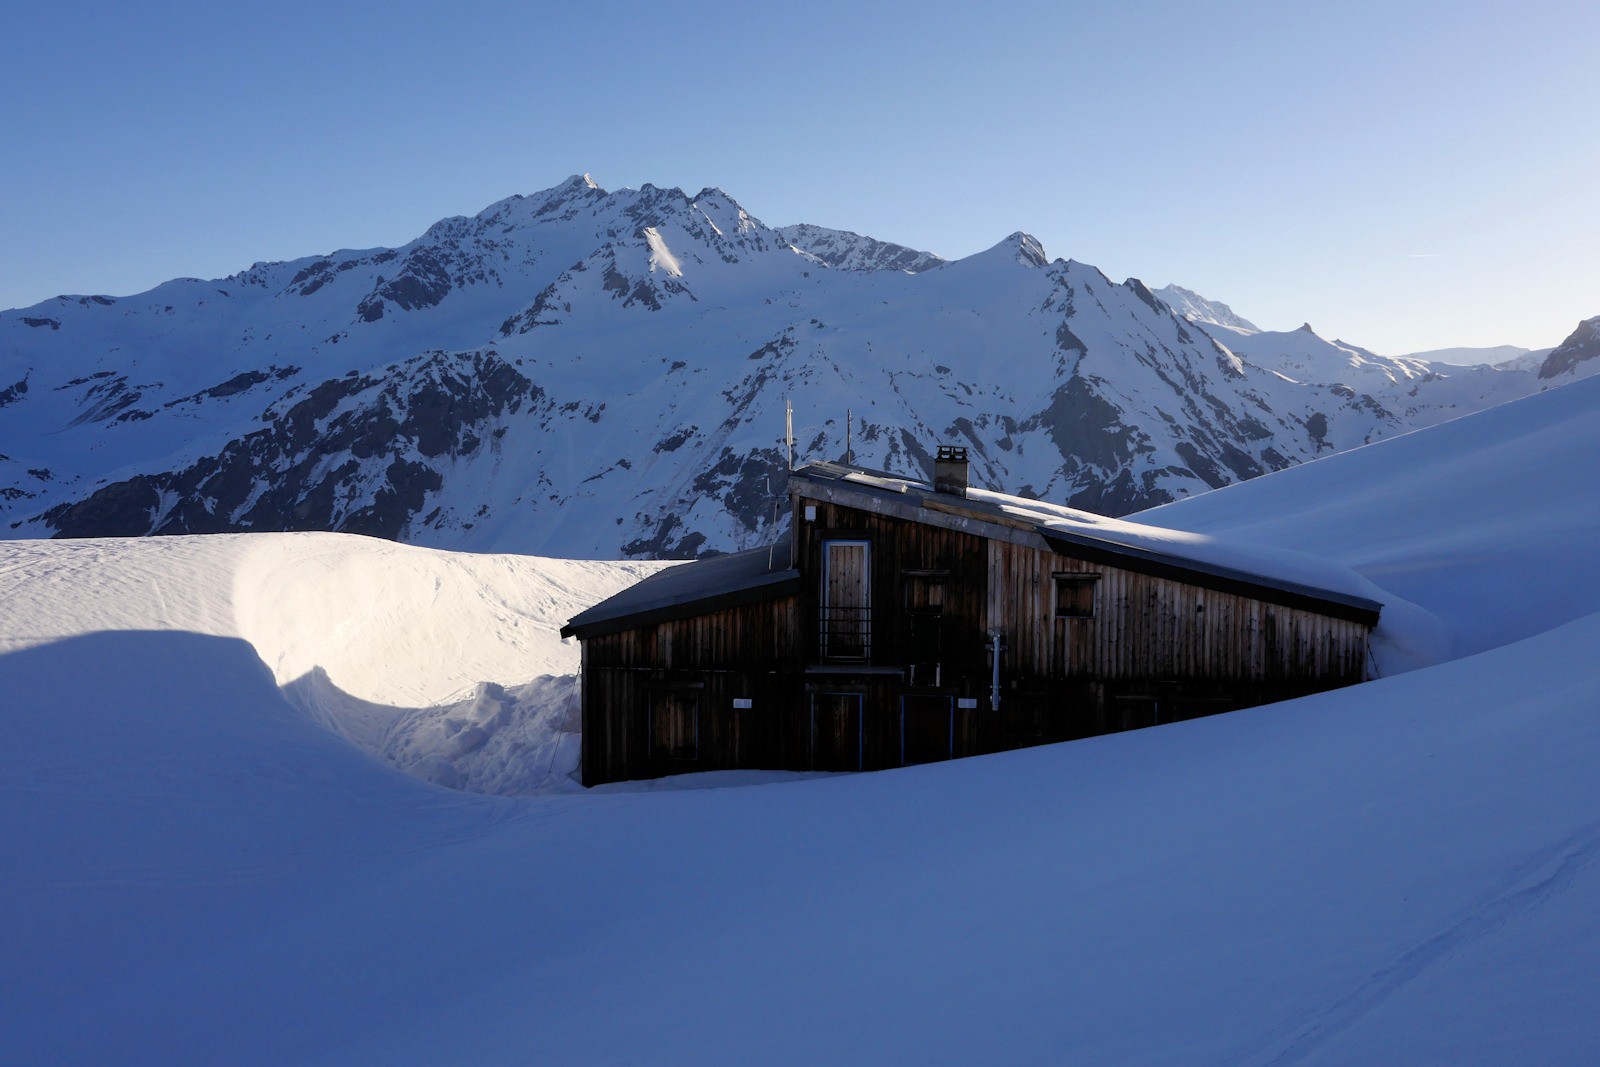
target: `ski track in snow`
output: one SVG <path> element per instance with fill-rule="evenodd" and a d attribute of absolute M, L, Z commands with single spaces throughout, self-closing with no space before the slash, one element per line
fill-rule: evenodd
<path fill-rule="evenodd" d="M 1358 985 L 1346 995 L 1315 1013 L 1288 1035 L 1260 1048 L 1244 1050 L 1224 1062 L 1259 1064 L 1290 1064 L 1309 1059 L 1400 991 L 1405 986 L 1470 943 L 1489 936 L 1541 906 L 1572 883 L 1600 849 L 1600 822 L 1593 823 L 1556 845 L 1543 849 L 1509 876 L 1502 887 Z"/>

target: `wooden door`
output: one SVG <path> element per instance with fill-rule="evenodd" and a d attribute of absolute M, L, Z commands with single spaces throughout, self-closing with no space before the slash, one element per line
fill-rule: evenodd
<path fill-rule="evenodd" d="M 859 693 L 815 693 L 812 697 L 812 769 L 826 771 L 853 771 L 862 769 L 863 737 L 862 705 L 864 696 Z"/>
<path fill-rule="evenodd" d="M 647 731 L 649 757 L 654 760 L 696 760 L 699 754 L 699 691 L 690 689 L 656 691 L 650 695 Z"/>
<path fill-rule="evenodd" d="M 953 753 L 954 717 L 954 697 L 938 695 L 909 694 L 901 697 L 901 763 L 907 765 L 951 759 Z"/>
<path fill-rule="evenodd" d="M 824 543 L 824 557 L 819 646 L 823 659 L 870 660 L 872 632 L 870 543 L 857 540 L 833 540 Z"/>

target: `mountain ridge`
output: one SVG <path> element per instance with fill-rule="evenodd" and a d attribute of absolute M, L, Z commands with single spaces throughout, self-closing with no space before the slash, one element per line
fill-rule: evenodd
<path fill-rule="evenodd" d="M 968 444 L 976 482 L 1115 515 L 1138 510 L 1488 406 L 1556 380 L 1380 357 L 1307 334 L 1248 333 L 1185 319 L 1136 278 L 1114 283 L 1094 266 L 1048 257 L 1035 239 L 1016 232 L 982 253 L 953 261 L 837 230 L 768 227 L 720 189 L 606 189 L 577 174 L 549 190 L 501 199 L 474 215 L 442 219 L 409 244 L 263 263 L 218 280 L 175 280 L 133 297 L 63 297 L 0 315 L 0 520 L 12 536 L 84 536 L 278 529 L 348 530 L 438 547 L 567 555 L 668 557 L 749 547 L 778 535 L 787 459 L 781 436 L 786 402 L 795 404 L 798 459 L 854 457 L 873 466 L 925 475 L 935 443 Z M 1587 373 L 1594 363 L 1580 360 L 1561 374 Z"/>

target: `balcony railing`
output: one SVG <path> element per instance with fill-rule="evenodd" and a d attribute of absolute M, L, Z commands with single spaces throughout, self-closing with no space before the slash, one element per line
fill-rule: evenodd
<path fill-rule="evenodd" d="M 820 611 L 819 654 L 825 660 L 870 661 L 872 652 L 872 615 L 870 607 L 822 607 Z"/>

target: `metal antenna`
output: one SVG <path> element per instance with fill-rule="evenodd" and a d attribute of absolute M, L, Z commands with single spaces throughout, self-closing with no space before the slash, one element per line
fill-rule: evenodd
<path fill-rule="evenodd" d="M 852 458 L 851 435 L 853 419 L 853 411 L 847 407 L 846 434 L 846 448 L 844 461 L 847 465 L 852 463 Z"/>
<path fill-rule="evenodd" d="M 793 471 L 794 465 L 793 409 L 791 399 L 786 397 L 786 415 L 785 438 L 787 452 L 788 470 Z"/>

